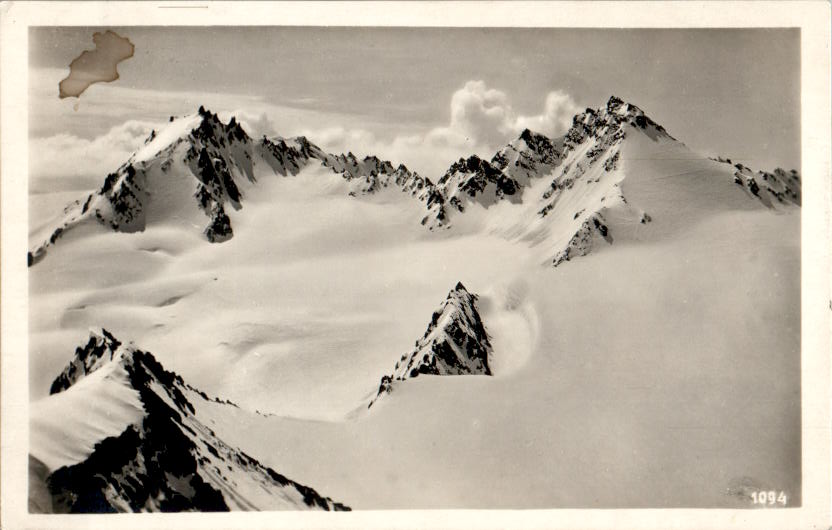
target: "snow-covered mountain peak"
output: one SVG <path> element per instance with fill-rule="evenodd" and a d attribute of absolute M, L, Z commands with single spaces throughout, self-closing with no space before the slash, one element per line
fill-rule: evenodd
<path fill-rule="evenodd" d="M 382 377 L 377 391 L 368 405 L 369 409 L 381 395 L 393 391 L 393 384 L 425 374 L 434 375 L 491 375 L 489 364 L 492 347 L 477 306 L 478 297 L 467 290 L 459 281 L 433 315 L 424 335 L 416 342 L 413 350 L 405 354 L 397 361 L 391 374 Z"/>
<path fill-rule="evenodd" d="M 612 94 L 607 101 L 604 108 L 607 114 L 615 115 L 624 117 L 633 118 L 640 116 L 644 116 L 644 111 L 634 104 L 627 102 L 620 98 Z"/>
<path fill-rule="evenodd" d="M 185 383 L 179 375 L 165 370 L 152 354 L 132 346 L 126 347 L 108 331 L 100 330 L 92 333 L 86 345 L 79 347 L 68 369 L 56 379 L 51 395 L 34 404 L 32 409 L 31 458 L 45 469 L 44 476 L 33 476 L 37 489 L 48 492 L 48 499 L 41 499 L 43 511 L 76 512 L 201 511 L 306 509 L 343 510 L 349 508 L 320 495 L 313 489 L 290 480 L 219 438 L 210 426 L 237 410 L 235 406 L 208 397 Z M 211 414 L 204 416 L 210 404 Z"/>
<path fill-rule="evenodd" d="M 573 148 L 588 139 L 599 140 L 608 144 L 622 139 L 626 136 L 628 129 L 640 131 L 655 141 L 675 140 L 664 128 L 646 115 L 642 109 L 615 96 L 611 96 L 604 107 L 596 109 L 589 108 L 573 117 L 573 124 L 565 136 L 566 143 Z"/>
<path fill-rule="evenodd" d="M 534 132 L 527 128 L 521 132 L 517 139 L 508 145 L 520 152 L 528 151 L 540 157 L 540 161 L 546 163 L 555 164 L 559 156 L 559 152 L 555 144 L 550 138 L 542 134 Z"/>
<path fill-rule="evenodd" d="M 529 129 L 524 129 L 518 137 L 496 153 L 491 160 L 491 164 L 501 170 L 518 183 L 519 188 L 525 188 L 532 180 L 544 176 L 560 164 L 564 155 L 564 145 L 563 138 L 552 139 L 542 134 L 534 132 Z"/>
<path fill-rule="evenodd" d="M 626 220 L 625 225 L 649 223 L 663 203 L 652 204 L 657 197 L 677 193 L 668 188 L 696 173 L 706 159 L 690 151 L 640 108 L 613 95 L 600 108 L 589 108 L 573 117 L 571 128 L 562 136 L 554 138 L 526 129 L 488 159 L 475 154 L 457 159 L 436 182 L 375 155 L 329 154 L 304 136 L 251 139 L 234 117 L 226 123 L 203 106 L 194 114 L 174 119 L 148 139 L 117 171 L 108 175 L 100 189 L 70 205 L 57 226 L 51 225 L 37 235 L 34 250 L 28 254 L 29 265 L 36 263 L 67 230 L 85 222 L 95 222 L 120 232 L 143 231 L 149 225 L 172 223 L 201 227 L 204 238 L 216 244 L 234 237 L 233 212 L 244 208 L 246 194 L 254 192 L 258 179 L 299 175 L 306 167 L 324 167 L 345 181 L 331 188 L 355 197 L 371 197 L 390 189 L 423 203 L 422 225 L 431 230 L 452 228 L 461 214 L 475 219 L 471 225 L 552 248 L 545 260 L 556 265 L 618 236 L 618 227 L 607 221 L 607 213 Z M 800 180 L 796 172 L 756 172 L 737 165 L 716 170 L 720 175 L 708 189 L 712 191 L 726 182 L 735 182 L 733 189 L 715 196 L 708 210 L 722 203 L 735 208 L 733 201 L 724 199 L 742 189 L 745 196 L 770 208 L 800 203 Z M 648 181 L 652 190 L 646 203 L 633 194 L 634 183 Z M 696 196 L 679 204 L 690 206 L 703 198 Z M 500 212 L 485 220 L 485 210 Z M 680 164 L 667 167 L 673 156 Z"/>
<path fill-rule="evenodd" d="M 227 123 L 223 123 L 217 114 L 200 106 L 196 112 L 179 117 L 171 116 L 168 123 L 157 131 L 154 129 L 141 147 L 128 159 L 127 163 L 136 165 L 147 164 L 155 158 L 169 155 L 179 144 L 186 143 L 193 149 L 198 151 L 204 147 L 227 147 L 231 144 L 239 142 L 248 143 L 252 140 L 233 115 Z"/>

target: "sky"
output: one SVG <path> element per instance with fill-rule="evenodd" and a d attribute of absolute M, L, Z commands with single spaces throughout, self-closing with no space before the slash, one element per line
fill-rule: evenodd
<path fill-rule="evenodd" d="M 526 127 L 551 135 L 563 134 L 577 111 L 599 107 L 613 94 L 635 104 L 693 150 L 709 156 L 724 155 L 756 169 L 800 168 L 800 29 L 624 29 L 221 27 L 75 27 L 71 28 L 31 28 L 29 36 L 30 170 L 34 189 L 92 187 L 124 161 L 153 128 L 161 126 L 170 116 L 192 113 L 201 104 L 227 118 L 234 113 L 252 135 L 306 135 L 327 150 L 379 155 L 435 179 L 457 158 L 475 153 L 489 157 Z M 92 33 L 111 29 L 135 45 L 135 55 L 118 65 L 119 80 L 93 85 L 77 98 L 58 99 L 58 82 L 69 74 L 68 64 L 84 50 L 93 49 Z"/>

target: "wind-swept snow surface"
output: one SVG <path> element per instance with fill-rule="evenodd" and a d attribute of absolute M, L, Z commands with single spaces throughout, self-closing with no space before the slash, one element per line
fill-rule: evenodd
<path fill-rule="evenodd" d="M 199 449 L 208 470 L 240 451 L 257 460 L 234 469 L 235 488 L 210 471 L 201 476 L 232 507 L 294 506 L 268 474 L 267 465 L 354 508 L 745 507 L 736 483 L 787 490 L 790 506 L 800 503 L 800 175 L 792 171 L 757 172 L 725 159 L 712 160 L 694 153 L 634 105 L 613 97 L 603 107 L 578 114 L 566 135 L 554 139 L 526 130 L 491 158 L 463 157 L 434 181 L 381 158 L 326 154 L 308 138 L 252 138 L 233 120 L 226 124 L 204 109 L 159 131 L 101 185 L 51 221 L 32 219 L 30 319 L 33 477 L 88 461 L 101 440 L 119 437 L 151 416 L 140 387 L 122 385 L 127 364 L 79 359 L 65 372 L 67 353 L 79 343 L 107 355 L 128 348 L 100 334 L 89 340 L 87 329 L 105 327 L 117 341 L 134 341 L 193 386 L 235 402 L 240 408 L 195 397 L 187 385 L 177 386 L 195 410 L 165 403 L 221 456 Z M 89 414 L 68 413 L 67 445 L 49 441 L 63 427 L 55 412 L 87 403 Z M 244 484 L 268 484 L 279 493 L 257 498 Z M 379 378 L 387 375 L 394 391 L 379 393 Z M 117 496 L 116 507 L 137 506 L 133 497 Z M 53 382 L 66 389 L 48 397 Z M 130 440 L 147 440 L 136 427 Z"/>

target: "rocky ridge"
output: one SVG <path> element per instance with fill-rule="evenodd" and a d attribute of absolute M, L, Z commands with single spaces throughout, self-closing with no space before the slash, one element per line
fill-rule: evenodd
<path fill-rule="evenodd" d="M 537 218 L 548 218 L 559 203 L 584 201 L 585 185 L 610 181 L 610 188 L 602 196 L 603 205 L 588 199 L 574 211 L 574 223 L 567 219 L 549 220 L 570 235 L 553 243 L 548 263 L 555 266 L 590 252 L 594 245 L 613 243 L 615 228 L 607 220 L 610 212 L 636 223 L 647 224 L 653 219 L 650 213 L 629 202 L 620 189 L 627 137 L 640 134 L 658 144 L 682 145 L 638 107 L 612 95 L 601 109 L 588 108 L 574 117 L 570 128 L 562 137 L 550 138 L 527 129 L 487 160 L 475 155 L 455 161 L 435 183 L 404 166 L 371 155 L 361 159 L 352 154 L 328 154 L 305 137 L 252 139 L 233 117 L 225 124 L 214 114 L 201 107 L 195 115 L 173 120 L 161 133 L 153 132 L 142 147 L 115 172 L 106 177 L 100 189 L 66 207 L 62 221 L 27 254 L 30 267 L 44 257 L 46 250 L 74 226 L 93 220 L 114 230 L 128 232 L 144 230 L 155 203 L 178 200 L 192 204 L 175 204 L 171 207 L 201 213 L 204 237 L 215 244 L 233 237 L 233 227 L 227 211 L 244 208 L 244 186 L 256 185 L 254 168 L 261 163 L 277 176 L 299 175 L 306 166 L 320 165 L 345 179 L 350 196 L 371 196 L 385 189 L 395 189 L 422 203 L 425 211 L 421 224 L 430 230 L 451 229 L 455 218 L 468 212 L 474 204 L 486 208 L 504 200 L 522 209 L 533 209 Z M 800 204 L 800 175 L 795 171 L 754 172 L 741 164 L 733 164 L 733 180 L 752 199 L 771 209 Z M 543 179 L 548 179 L 549 185 L 536 196 L 528 191 Z M 177 174 L 176 166 L 183 164 L 191 178 Z M 716 159 L 730 165 L 730 159 Z M 604 174 L 620 175 L 605 179 Z"/>
<path fill-rule="evenodd" d="M 123 343 L 105 329 L 92 331 L 86 344 L 77 348 L 74 358 L 54 381 L 49 399 L 60 399 L 60 393 L 73 392 L 73 387 L 94 373 L 107 370 L 106 377 L 121 371 L 125 384 L 138 393 L 144 412 L 141 421 L 131 424 L 119 435 L 100 440 L 89 457 L 78 463 L 53 470 L 45 480 L 53 512 L 92 512 L 274 510 L 289 509 L 348 510 L 345 506 L 319 494 L 313 489 L 289 479 L 221 440 L 199 416 L 198 405 L 209 397 L 186 384 L 180 376 L 165 370 L 152 354 Z"/>
<path fill-rule="evenodd" d="M 477 307 L 478 296 L 469 292 L 460 281 L 449 293 L 446 299 L 434 313 L 425 333 L 415 344 L 413 350 L 401 356 L 395 365 L 392 373 L 382 377 L 376 394 L 368 405 L 368 409 L 384 394 L 392 392 L 394 384 L 423 375 L 492 375 L 489 365 L 489 359 L 492 353 L 492 346 Z"/>

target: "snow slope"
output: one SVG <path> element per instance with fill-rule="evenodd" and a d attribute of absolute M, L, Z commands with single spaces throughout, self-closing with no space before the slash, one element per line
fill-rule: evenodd
<path fill-rule="evenodd" d="M 789 503 L 800 503 L 800 409 L 799 218 L 752 211 L 728 213 L 694 227 L 682 238 L 586 256 L 580 266 L 524 270 L 524 279 L 531 286 L 515 304 L 533 306 L 541 324 L 532 351 L 525 356 L 514 337 L 518 329 L 492 325 L 488 311 L 482 316 L 492 338 L 494 360 L 520 355 L 524 362 L 507 373 L 492 377 L 418 377 L 401 384 L 368 412 L 351 421 L 325 422 L 276 417 L 255 418 L 242 411 L 234 418 L 214 416 L 248 452 L 300 479 L 318 485 L 356 509 L 475 508 L 748 507 L 748 500 L 733 493 L 732 486 L 741 481 L 789 491 Z M 268 442 L 272 432 L 287 433 L 278 449 Z"/>
<path fill-rule="evenodd" d="M 188 386 L 175 374 L 165 371 L 152 355 L 122 343 L 104 329 L 92 332 L 86 345 L 77 349 L 75 357 L 52 385 L 51 395 L 34 404 L 31 413 L 31 460 L 45 467 L 43 483 L 29 486 L 36 491 L 48 491 L 52 501 L 41 501 L 44 511 L 69 512 L 203 511 L 301 509 L 341 510 L 345 507 L 319 495 L 312 489 L 289 480 L 222 440 L 196 416 L 193 402 L 209 401 L 206 395 Z"/>

